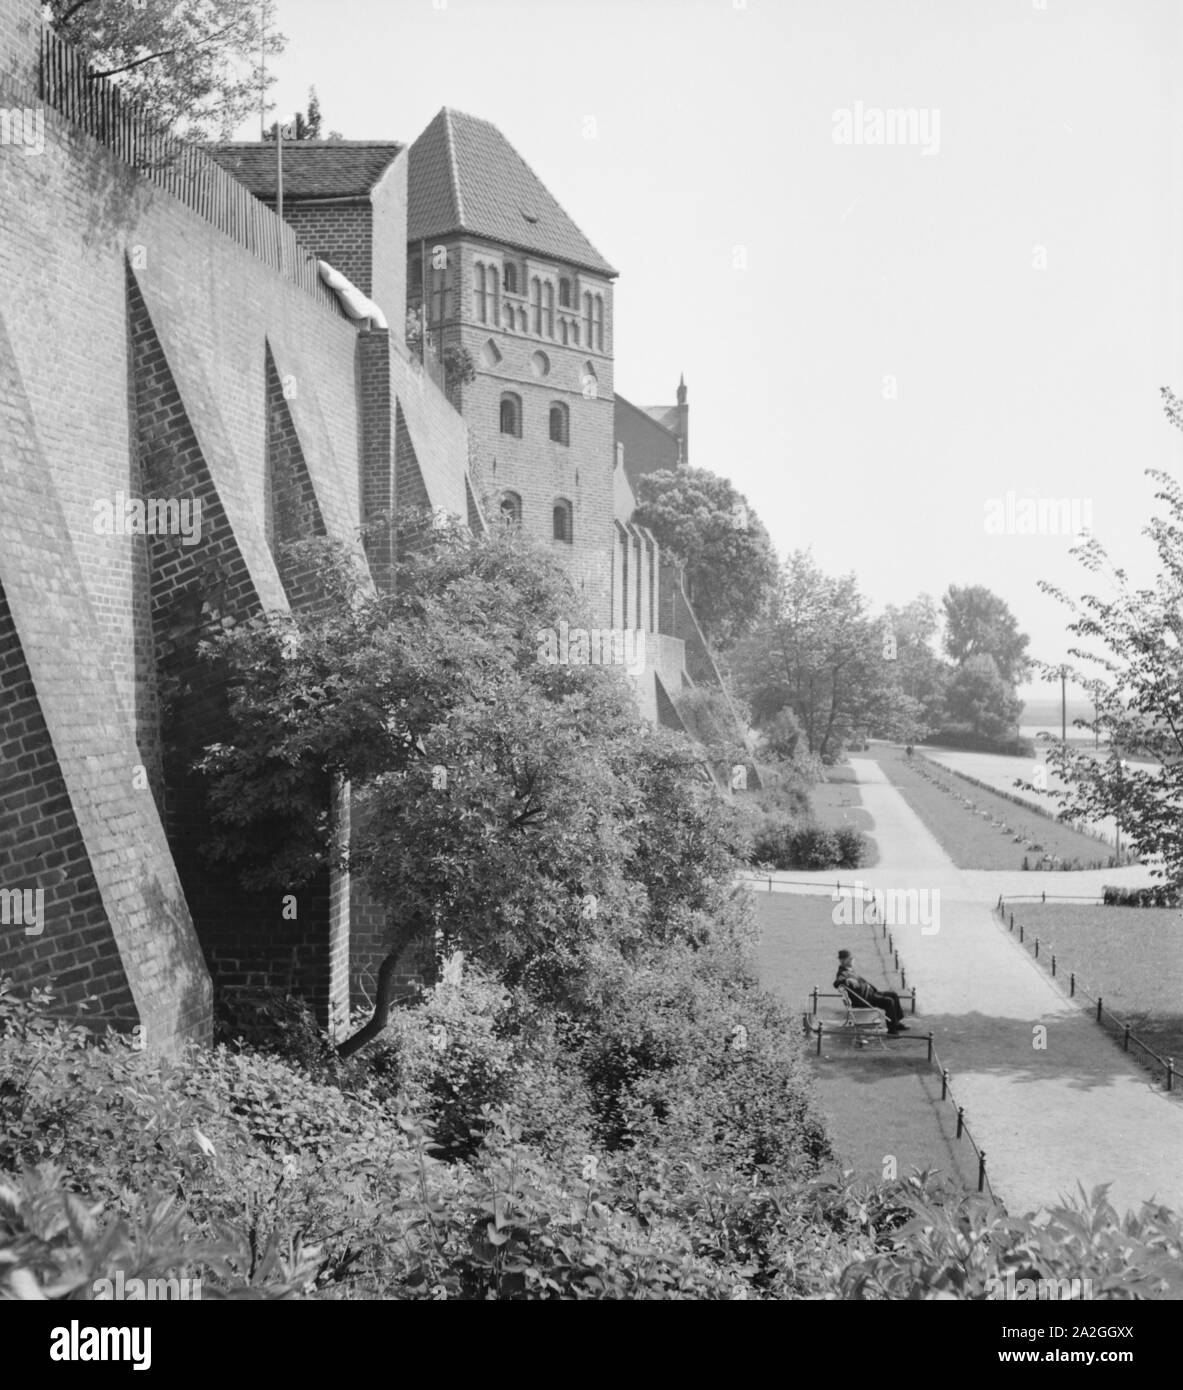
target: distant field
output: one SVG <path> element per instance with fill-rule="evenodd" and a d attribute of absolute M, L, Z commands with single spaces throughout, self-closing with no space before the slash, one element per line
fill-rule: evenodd
<path fill-rule="evenodd" d="M 1108 846 L 982 788 L 968 784 L 940 768 L 926 767 L 922 759 L 910 763 L 900 750 L 884 747 L 879 761 L 885 773 L 960 869 L 1022 869 L 1025 858 L 1029 868 L 1037 868 L 1044 854 L 1060 858 L 1066 865 L 1078 860 L 1078 868 L 1107 867 L 1113 860 Z"/>
<path fill-rule="evenodd" d="M 1075 971 L 1079 986 L 1093 996 L 1101 994 L 1105 1007 L 1131 1025 L 1133 1031 L 1164 1056 L 1174 1056 L 1183 1068 L 1183 952 L 1180 948 L 1181 915 L 1178 909 L 1147 909 L 1014 902 L 1011 906 L 1016 924 L 1023 923 L 1028 944 L 1034 935 L 1039 937 L 1041 962 L 1057 953 L 1057 978 Z M 1139 1057 L 1138 1049 L 1132 1047 L 1131 1056 Z"/>

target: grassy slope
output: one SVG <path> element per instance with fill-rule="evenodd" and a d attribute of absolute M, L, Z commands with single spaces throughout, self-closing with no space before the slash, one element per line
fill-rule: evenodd
<path fill-rule="evenodd" d="M 1106 867 L 1112 854 L 1106 845 L 984 789 L 965 783 L 949 772 L 919 763 L 910 764 L 902 752 L 884 747 L 877 752 L 885 773 L 960 869 L 1022 869 L 1024 857 L 1034 869 L 1044 852 L 1069 862 L 1076 859 L 1082 867 Z M 926 780 L 921 768 L 939 781 Z M 1027 849 L 1028 844 L 1041 845 L 1043 850 Z M 1008 830 L 992 824 L 991 816 Z M 1022 842 L 1015 843 L 1014 836 L 1022 835 Z"/>
<path fill-rule="evenodd" d="M 826 781 L 810 788 L 810 798 L 817 821 L 833 830 L 849 824 L 867 837 L 868 848 L 860 868 L 872 867 L 879 861 L 878 849 L 873 836 L 873 820 L 869 813 L 863 808 L 853 769 L 848 766 L 826 768 Z"/>
<path fill-rule="evenodd" d="M 1102 995 L 1105 1007 L 1124 1020 L 1151 1048 L 1183 1065 L 1183 952 L 1180 948 L 1181 920 L 1179 910 L 1017 903 L 1013 907 L 1016 929 L 1022 923 L 1028 945 L 1038 935 L 1041 961 L 1050 965 L 1051 952 L 1057 955 L 1057 974 L 1067 986 L 1068 971 L 1075 971 L 1079 987 L 1091 996 Z M 1131 1048 L 1131 1056 L 1139 1056 L 1138 1048 Z"/>
<path fill-rule="evenodd" d="M 956 1115 L 951 1106 L 940 1103 L 940 1076 L 927 1064 L 921 1043 L 893 1043 L 857 1050 L 845 1039 L 825 1038 L 821 1059 L 812 1056 L 818 1097 L 836 1153 L 863 1178 L 882 1178 L 886 1156 L 894 1157 L 899 1175 L 906 1175 L 913 1168 L 935 1168 L 968 1187 L 976 1187 L 976 1165 L 970 1145 L 955 1140 Z M 862 974 L 898 989 L 899 979 L 889 976 L 880 956 L 871 926 L 835 926 L 832 920 L 834 904 L 828 895 L 769 894 L 755 893 L 762 930 L 759 959 L 762 982 L 798 1013 L 808 1007 L 808 994 L 814 985 L 830 993 L 839 948 L 854 950 Z M 925 1029 L 922 1016 L 907 1019 L 916 1033 Z M 821 1000 L 818 1011 L 833 1011 L 837 1001 Z"/>

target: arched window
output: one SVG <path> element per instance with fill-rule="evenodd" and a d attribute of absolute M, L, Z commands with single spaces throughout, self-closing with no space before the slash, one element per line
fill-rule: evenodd
<path fill-rule="evenodd" d="M 542 310 L 542 286 L 539 277 L 533 277 L 531 283 L 531 292 L 533 327 L 534 336 L 542 336 L 543 329 Z"/>
<path fill-rule="evenodd" d="M 519 324 L 518 324 L 520 331 L 524 334 L 528 332 L 528 325 L 527 312 L 525 306 L 519 306 L 518 312 Z"/>
<path fill-rule="evenodd" d="M 476 316 L 481 323 L 487 323 L 486 288 L 486 274 L 485 267 L 478 262 L 474 267 L 474 283 L 473 287 L 474 301 L 474 309 Z"/>
<path fill-rule="evenodd" d="M 522 504 L 521 497 L 516 492 L 508 491 L 503 494 L 500 504 L 500 510 L 502 518 L 507 524 L 520 524 L 522 519 Z"/>
<path fill-rule="evenodd" d="M 604 301 L 602 295 L 596 294 L 594 303 L 595 323 L 595 344 L 596 350 L 602 352 L 604 348 Z"/>
<path fill-rule="evenodd" d="M 559 281 L 559 303 L 560 307 L 571 307 L 572 303 L 572 287 L 570 278 L 562 277 Z"/>
<path fill-rule="evenodd" d="M 569 335 L 568 320 L 563 317 L 560 321 L 560 343 L 565 346 L 569 344 Z"/>
<path fill-rule="evenodd" d="M 549 415 L 549 437 L 552 442 L 568 446 L 570 442 L 570 431 L 569 408 L 565 403 L 555 402 L 550 406 Z"/>
<path fill-rule="evenodd" d="M 593 308 L 592 295 L 589 293 L 584 293 L 584 320 L 587 346 L 591 348 L 593 344 Z"/>
<path fill-rule="evenodd" d="M 507 262 L 504 267 L 503 276 L 503 288 L 508 293 L 517 293 L 517 278 L 515 265 Z"/>
<path fill-rule="evenodd" d="M 570 329 L 573 345 L 580 346 L 580 328 L 578 319 L 572 319 L 570 325 Z"/>
<path fill-rule="evenodd" d="M 545 286 L 545 309 L 546 335 L 553 340 L 555 336 L 555 292 L 553 283 L 547 282 Z"/>
<path fill-rule="evenodd" d="M 572 510 L 571 503 L 565 499 L 559 499 L 554 503 L 553 514 L 553 536 L 555 540 L 567 543 L 573 543 Z"/>
<path fill-rule="evenodd" d="M 520 438 L 522 434 L 522 402 L 519 396 L 510 392 L 501 394 L 499 412 L 500 433 Z"/>
<path fill-rule="evenodd" d="M 499 325 L 501 320 L 500 279 L 495 266 L 487 267 L 486 300 L 490 308 L 490 321 L 495 325 Z"/>

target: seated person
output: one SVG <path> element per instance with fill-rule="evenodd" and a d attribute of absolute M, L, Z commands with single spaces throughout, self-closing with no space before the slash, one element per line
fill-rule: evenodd
<path fill-rule="evenodd" d="M 833 987 L 847 992 L 855 1007 L 871 1007 L 881 1009 L 887 1017 L 887 1032 L 893 1036 L 902 1031 L 908 1031 L 908 1026 L 902 1022 L 902 1009 L 898 994 L 892 991 L 881 991 L 857 974 L 854 969 L 854 959 L 850 950 L 842 950 L 838 952 L 839 964 L 838 971 Z"/>

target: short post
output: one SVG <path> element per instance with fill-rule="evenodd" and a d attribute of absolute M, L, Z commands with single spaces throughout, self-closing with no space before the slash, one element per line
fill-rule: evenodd
<path fill-rule="evenodd" d="M 901 971 L 901 988 L 906 989 L 906 968 Z"/>
<path fill-rule="evenodd" d="M 979 1151 L 978 1193 L 984 1192 L 986 1167 L 985 1151 Z"/>
<path fill-rule="evenodd" d="M 823 1028 L 821 1023 L 819 1022 L 816 1028 L 817 1040 L 816 1056 L 821 1057 Z"/>
<path fill-rule="evenodd" d="M 910 1012 L 914 1017 L 916 1009 L 916 992 L 914 986 L 910 992 Z"/>
<path fill-rule="evenodd" d="M 815 985 L 811 992 L 812 1007 L 811 1011 L 813 1016 L 817 1016 L 819 988 Z"/>
<path fill-rule="evenodd" d="M 947 1068 L 941 1068 L 941 1079 L 942 1083 L 941 1100 L 943 1101 L 947 1099 L 948 1089 L 948 1083 L 949 1073 Z"/>
<path fill-rule="evenodd" d="M 1075 991 L 1075 974 L 1074 971 L 1070 973 L 1070 997 L 1074 997 Z"/>
<path fill-rule="evenodd" d="M 1169 1092 L 1173 1090 L 1174 1065 L 1174 1057 L 1167 1057 L 1166 1090 Z"/>
<path fill-rule="evenodd" d="M 1046 891 L 1041 891 L 1041 901 L 1046 905 Z"/>
<path fill-rule="evenodd" d="M 927 1060 L 930 1064 L 933 1059 L 933 1035 L 931 1031 L 927 1035 Z"/>
<path fill-rule="evenodd" d="M 964 1125 L 964 1106 L 957 1106 L 957 1124 L 956 1136 L 959 1140 L 962 1136 Z"/>
<path fill-rule="evenodd" d="M 894 951 L 893 935 L 889 933 L 888 938 L 889 951 Z"/>
<path fill-rule="evenodd" d="M 1123 1050 L 1128 1052 L 1130 1035 L 1131 1029 L 1129 1023 L 1125 1023 L 1123 1030 Z"/>
<path fill-rule="evenodd" d="M 1037 960 L 1039 957 L 1039 949 L 1040 945 L 1039 938 L 1036 936 L 1035 941 L 1034 955 Z"/>
<path fill-rule="evenodd" d="M 1013 934 L 1014 928 L 1014 916 L 1012 911 L 1009 915 L 1009 929 Z"/>
<path fill-rule="evenodd" d="M 1056 954 L 1053 952 L 1051 960 L 1051 973 L 1054 978 L 1056 975 Z"/>
<path fill-rule="evenodd" d="M 1023 943 L 1024 939 L 1024 925 L 1020 923 L 1019 933 L 1020 937 L 1020 942 Z"/>
<path fill-rule="evenodd" d="M 1102 1020 L 1102 997 L 1098 996 L 1097 1000 L 1096 1015 L 1096 1020 L 1099 1024 Z"/>
<path fill-rule="evenodd" d="M 898 949 L 893 952 L 895 970 L 899 971 L 899 962 Z"/>

